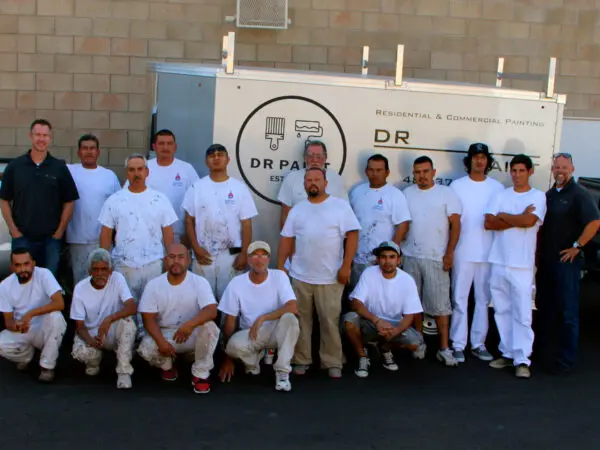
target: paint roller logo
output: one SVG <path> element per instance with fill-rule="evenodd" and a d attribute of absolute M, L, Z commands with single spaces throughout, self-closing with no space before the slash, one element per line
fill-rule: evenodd
<path fill-rule="evenodd" d="M 302 138 L 303 133 L 305 136 L 305 143 L 307 143 L 314 138 L 323 137 L 323 129 L 320 122 L 316 121 L 300 120 L 295 120 L 295 130 L 299 139 Z"/>

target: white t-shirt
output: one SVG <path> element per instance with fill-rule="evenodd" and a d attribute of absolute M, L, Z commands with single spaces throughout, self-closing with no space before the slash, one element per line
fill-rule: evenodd
<path fill-rule="evenodd" d="M 187 191 L 183 203 L 183 209 L 191 216 L 195 218 L 195 229 L 199 245 L 213 255 L 217 254 L 229 248 L 236 247 L 241 247 L 242 232 L 241 221 L 253 218 L 258 214 L 252 195 L 246 185 L 238 180 L 231 177 L 222 182 L 213 182 L 209 176 L 205 176 L 197 182 Z"/>
<path fill-rule="evenodd" d="M 514 215 L 521 215 L 529 205 L 533 204 L 536 208 L 533 214 L 540 218 L 532 228 L 519 228 L 515 227 L 500 231 L 495 231 L 488 262 L 515 268 L 522 268 L 533 269 L 535 265 L 535 253 L 537 242 L 537 234 L 546 213 L 546 197 L 544 193 L 534 188 L 522 193 L 515 192 L 513 187 L 504 190 L 494 197 L 485 213 L 496 215 L 501 212 Z"/>
<path fill-rule="evenodd" d="M 461 214 L 461 207 L 459 199 L 449 187 L 436 184 L 431 189 L 421 190 L 416 184 L 407 187 L 404 191 L 408 204 L 412 220 L 410 228 L 406 238 L 401 247 L 404 254 L 408 256 L 422 258 L 441 262 L 446 252 L 449 235 L 449 217 L 454 214 Z"/>
<path fill-rule="evenodd" d="M 337 284 L 337 273 L 343 261 L 344 248 L 343 244 L 347 232 L 360 229 L 360 225 L 348 202 L 338 198 L 329 196 L 323 203 L 314 204 L 307 200 L 302 201 L 291 209 L 281 233 L 285 237 L 295 237 L 295 253 L 292 258 L 290 276 L 303 282 L 313 284 Z"/>
<path fill-rule="evenodd" d="M 494 232 L 484 229 L 485 211 L 492 199 L 504 190 L 504 186 L 495 179 L 488 177 L 482 182 L 473 181 L 468 175 L 452 182 L 450 188 L 455 192 L 459 199 L 462 207 L 461 220 L 461 232 L 454 256 L 455 260 L 474 262 L 487 262 Z"/>
<path fill-rule="evenodd" d="M 353 261 L 359 264 L 367 264 L 376 260 L 371 251 L 382 242 L 391 240 L 395 232 L 395 226 L 401 223 L 412 220 L 404 194 L 394 186 L 387 184 L 380 188 L 370 188 L 368 183 L 364 183 L 353 189 L 350 194 L 350 203 L 361 226 L 358 250 Z"/>
<path fill-rule="evenodd" d="M 184 212 L 181 206 L 185 195 L 187 191 L 195 182 L 199 180 L 199 176 L 191 164 L 175 158 L 171 165 L 167 166 L 160 166 L 156 158 L 152 158 L 148 163 L 149 175 L 146 180 L 147 186 L 166 195 L 178 217 L 178 221 L 173 226 L 173 230 L 176 235 L 184 235 Z M 125 187 L 129 186 L 127 181 Z"/>
<path fill-rule="evenodd" d="M 218 309 L 229 316 L 240 317 L 240 329 L 250 328 L 259 316 L 270 313 L 282 307 L 288 302 L 296 299 L 288 277 L 283 271 L 269 269 L 267 279 L 260 284 L 256 284 L 251 281 L 248 273 L 241 274 L 233 278 L 229 283 L 219 304 Z"/>
<path fill-rule="evenodd" d="M 292 207 L 302 201 L 307 199 L 307 194 L 304 185 L 304 180 L 306 169 L 294 170 L 287 174 L 280 188 L 278 195 L 278 200 L 285 205 Z M 348 196 L 343 178 L 335 171 L 329 169 L 326 171 L 327 181 L 326 193 L 332 196 L 348 201 Z"/>
<path fill-rule="evenodd" d="M 190 320 L 198 315 L 202 309 L 211 304 L 217 304 L 209 283 L 202 277 L 188 271 L 183 282 L 176 286 L 169 284 L 167 272 L 149 282 L 145 288 L 138 309 L 139 313 L 158 313 L 158 323 L 161 329 L 178 329 L 180 325 Z"/>
<path fill-rule="evenodd" d="M 170 226 L 177 221 L 177 217 L 167 197 L 159 192 L 149 188 L 140 193 L 134 193 L 127 189 L 123 189 L 113 195 L 105 202 L 100 215 L 99 222 L 104 226 L 116 230 L 115 246 L 112 255 L 116 266 L 121 265 L 133 268 L 138 268 L 164 258 L 164 250 L 162 228 Z"/>
<path fill-rule="evenodd" d="M 68 164 L 67 166 L 75 182 L 79 195 L 79 199 L 75 201 L 73 215 L 66 231 L 66 242 L 74 244 L 93 244 L 99 242 L 101 226 L 97 221 L 104 202 L 114 193 L 121 189 L 118 178 L 112 171 L 100 166 L 94 169 L 86 169 L 80 164 Z"/>
<path fill-rule="evenodd" d="M 390 279 L 386 279 L 382 274 L 379 266 L 371 266 L 364 270 L 354 291 L 350 295 L 350 299 L 356 299 L 363 303 L 370 312 L 380 318 L 387 321 L 399 322 L 404 315 L 421 313 L 423 311 L 416 284 L 412 276 L 401 270 L 397 269 L 395 278 Z"/>
<path fill-rule="evenodd" d="M 50 270 L 39 267 L 34 267 L 31 279 L 26 284 L 20 284 L 17 275 L 13 273 L 0 283 L 0 312 L 7 313 L 13 313 L 15 321 L 21 320 L 28 311 L 41 307 L 50 303 L 50 297 L 56 293 L 63 291 Z M 35 316 L 30 323 L 30 327 L 35 327 L 41 325 L 44 316 Z"/>
<path fill-rule="evenodd" d="M 121 310 L 124 306 L 125 302 L 133 298 L 124 276 L 118 272 L 113 272 L 110 277 L 106 286 L 102 289 L 97 289 L 92 286 L 90 277 L 85 278 L 76 285 L 73 292 L 73 296 L 70 313 L 71 320 L 83 321 L 86 327 L 92 336 L 97 335 L 98 328 L 105 318 Z"/>

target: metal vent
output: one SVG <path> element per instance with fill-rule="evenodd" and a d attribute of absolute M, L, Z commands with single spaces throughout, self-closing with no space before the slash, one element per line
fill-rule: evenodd
<path fill-rule="evenodd" d="M 237 0 L 237 26 L 243 28 L 285 29 L 288 29 L 288 0 Z"/>

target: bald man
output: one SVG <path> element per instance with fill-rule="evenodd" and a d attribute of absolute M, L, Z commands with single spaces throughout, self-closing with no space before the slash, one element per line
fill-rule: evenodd
<path fill-rule="evenodd" d="M 188 271 L 190 261 L 188 249 L 180 244 L 173 244 L 168 247 L 165 263 L 167 272 L 150 281 L 146 286 L 138 309 L 142 316 L 144 326 L 148 334 L 142 339 L 138 351 L 141 357 L 152 365 L 161 369 L 163 381 L 175 381 L 179 375 L 173 364 L 176 354 L 194 354 L 194 362 L 191 369 L 193 390 L 197 394 L 204 394 L 210 392 L 209 374 L 214 366 L 213 355 L 216 348 L 220 332 L 214 321 L 217 315 L 217 305 L 210 285 L 205 279 Z"/>

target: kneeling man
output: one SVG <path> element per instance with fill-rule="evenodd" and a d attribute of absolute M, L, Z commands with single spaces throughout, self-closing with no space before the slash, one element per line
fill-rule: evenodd
<path fill-rule="evenodd" d="M 137 329 L 132 316 L 137 313 L 137 307 L 123 274 L 113 271 L 110 254 L 106 249 L 98 248 L 90 253 L 88 260 L 88 271 L 90 276 L 80 281 L 74 288 L 70 316 L 76 323 L 76 332 L 72 352 L 72 357 L 86 365 L 85 373 L 90 376 L 98 375 L 103 354 L 102 350 L 114 350 L 117 358 L 117 389 L 128 389 L 132 387 L 131 377 L 133 370 L 131 362 Z"/>
<path fill-rule="evenodd" d="M 246 368 L 246 372 L 256 375 L 260 373 L 260 361 L 264 354 L 264 348 L 277 349 L 278 358 L 274 365 L 276 380 L 275 388 L 279 391 L 291 391 L 289 376 L 291 369 L 291 361 L 299 334 L 298 312 L 296 298 L 288 277 L 284 271 L 268 269 L 270 258 L 270 246 L 264 241 L 255 241 L 248 248 L 248 263 L 251 271 L 236 277 L 229 283 L 219 304 L 219 310 L 226 314 L 225 323 L 223 332 L 226 345 L 226 355 L 221 367 L 220 376 L 222 382 L 229 382 L 234 372 L 234 359 L 241 359 Z M 238 316 L 241 331 L 235 332 Z"/>
<path fill-rule="evenodd" d="M 193 354 L 195 359 L 191 369 L 193 390 L 197 394 L 204 394 L 210 392 L 209 374 L 214 366 L 213 355 L 217 345 L 220 332 L 214 321 L 217 315 L 216 301 L 209 283 L 203 278 L 188 271 L 190 262 L 188 249 L 181 244 L 173 244 L 168 248 L 165 263 L 167 272 L 150 281 L 145 288 L 139 308 L 147 334 L 142 340 L 137 352 L 152 365 L 161 369 L 163 381 L 175 381 L 179 375 L 173 364 L 177 354 Z"/>
<path fill-rule="evenodd" d="M 25 371 L 34 356 L 35 349 L 41 350 L 40 362 L 41 372 L 38 379 L 42 382 L 52 382 L 54 378 L 54 371 L 59 353 L 59 349 L 66 329 L 66 323 L 61 312 L 65 308 L 61 288 L 50 270 L 36 266 L 29 249 L 15 248 L 11 254 L 12 274 L 0 283 L 0 312 L 3 312 L 6 329 L 0 332 L 0 356 L 17 363 L 17 370 Z"/>
<path fill-rule="evenodd" d="M 362 378 L 367 377 L 370 364 L 364 344 L 378 341 L 382 351 L 383 365 L 387 370 L 398 371 L 391 349 L 395 346 L 415 351 L 423 342 L 423 336 L 411 326 L 415 316 L 423 311 L 414 279 L 410 275 L 398 268 L 401 261 L 401 252 L 397 244 L 391 241 L 384 241 L 372 252 L 376 257 L 378 266 L 372 266 L 364 270 L 355 289 L 350 295 L 353 311 L 345 314 L 343 322 L 345 333 L 359 357 L 359 365 L 354 374 Z"/>

